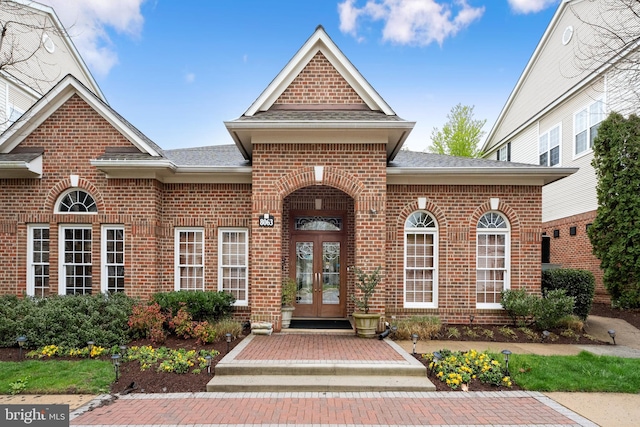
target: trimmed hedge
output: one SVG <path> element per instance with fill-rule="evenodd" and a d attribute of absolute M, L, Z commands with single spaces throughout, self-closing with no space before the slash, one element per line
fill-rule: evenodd
<path fill-rule="evenodd" d="M 595 287 L 595 280 L 593 275 L 590 271 L 573 269 L 555 269 L 542 272 L 542 290 L 545 295 L 551 290 L 564 289 L 567 295 L 574 298 L 574 308 L 573 313 L 584 321 L 590 312 L 594 297 Z"/>
<path fill-rule="evenodd" d="M 128 320 L 135 300 L 122 293 L 113 294 L 81 295 L 55 295 L 45 298 L 19 298 L 14 295 L 0 296 L 0 346 L 5 347 L 15 346 L 17 337 L 22 334 L 28 338 L 27 347 L 35 348 L 53 344 L 69 348 L 83 348 L 88 341 L 94 341 L 98 345 L 105 347 L 124 344 L 128 341 Z"/>
<path fill-rule="evenodd" d="M 192 317 L 194 321 L 216 321 L 231 315 L 235 299 L 233 295 L 225 292 L 201 291 L 173 291 L 169 292 L 157 293 L 152 295 L 151 302 L 155 302 L 159 304 L 163 312 L 168 313 L 174 316 L 183 305 Z"/>

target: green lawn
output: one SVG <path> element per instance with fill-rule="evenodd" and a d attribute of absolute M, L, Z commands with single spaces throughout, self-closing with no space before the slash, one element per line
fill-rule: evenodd
<path fill-rule="evenodd" d="M 640 359 L 633 359 L 605 356 L 597 356 L 587 352 L 582 352 L 576 356 L 554 356 L 520 355 L 515 354 L 511 356 L 509 366 L 511 375 L 515 382 L 525 390 L 545 392 L 557 391 L 572 392 L 605 392 L 640 393 Z"/>
<path fill-rule="evenodd" d="M 82 359 L 77 361 L 59 360 L 27 360 L 20 362 L 0 362 L 0 394 L 10 394 L 20 388 L 19 393 L 28 394 L 98 394 L 108 392 L 110 384 L 115 380 L 115 374 L 111 361 Z"/>

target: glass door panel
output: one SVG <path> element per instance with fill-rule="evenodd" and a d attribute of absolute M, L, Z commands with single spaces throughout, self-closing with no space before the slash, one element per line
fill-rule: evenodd
<path fill-rule="evenodd" d="M 296 242 L 296 279 L 297 287 L 296 304 L 301 305 L 309 305 L 313 304 L 314 277 L 314 242 L 301 241 L 303 242 Z"/>
<path fill-rule="evenodd" d="M 323 265 L 322 278 L 322 304 L 336 305 L 340 303 L 340 242 L 323 242 L 322 247 L 322 261 Z"/>

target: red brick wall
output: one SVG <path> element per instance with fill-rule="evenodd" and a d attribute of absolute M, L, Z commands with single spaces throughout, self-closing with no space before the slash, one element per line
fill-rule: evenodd
<path fill-rule="evenodd" d="M 595 302 L 610 303 L 610 298 L 603 284 L 602 279 L 603 274 L 600 268 L 600 262 L 592 253 L 592 247 L 586 230 L 588 224 L 592 224 L 596 216 L 596 211 L 593 211 L 543 223 L 543 230 L 550 238 L 550 262 L 553 264 L 558 264 L 563 268 L 568 268 L 588 270 L 592 272 L 596 280 Z M 572 236 L 570 233 L 571 226 L 576 228 L 576 234 Z M 554 238 L 554 230 L 559 230 L 559 238 Z"/>
<path fill-rule="evenodd" d="M 476 228 L 479 217 L 491 210 L 489 200 L 496 197 L 500 199 L 499 209 L 509 222 L 511 229 L 511 289 L 524 288 L 533 293 L 540 293 L 541 192 L 539 187 L 520 186 L 402 185 L 389 185 L 387 189 L 387 228 L 386 257 L 389 274 L 387 298 L 387 317 L 391 314 L 399 318 L 414 315 L 436 315 L 445 323 L 468 323 L 471 313 L 479 323 L 503 323 L 507 318 L 502 310 L 476 310 Z M 437 309 L 403 309 L 404 222 L 410 213 L 418 209 L 418 197 L 427 197 L 426 210 L 432 213 L 438 224 L 439 238 L 439 296 Z"/>
<path fill-rule="evenodd" d="M 354 199 L 354 240 L 355 244 L 354 253 L 355 264 L 368 271 L 379 265 L 384 267 L 384 253 L 379 249 L 385 245 L 385 225 L 384 221 L 386 177 L 386 144 L 255 144 L 253 151 L 253 171 L 252 186 L 253 194 L 252 239 L 251 254 L 254 261 L 251 273 L 252 293 L 252 319 L 274 322 L 280 328 L 280 284 L 282 275 L 283 243 L 283 202 L 288 195 L 306 187 L 313 187 L 320 184 L 338 189 Z M 384 312 L 384 283 L 382 283 L 376 296 L 372 302 L 372 311 Z M 275 218 L 275 228 L 260 228 L 256 219 L 263 213 L 271 213 Z M 314 166 L 324 166 L 323 182 L 315 182 Z M 353 292 L 351 280 L 347 292 Z M 370 213 L 373 208 L 377 211 L 376 216 Z"/>
<path fill-rule="evenodd" d="M 347 104 L 360 104 L 365 105 L 363 101 L 352 88 L 330 63 L 322 53 L 318 52 L 309 62 L 284 92 L 280 96 L 274 104 L 330 104 L 334 105 Z"/>

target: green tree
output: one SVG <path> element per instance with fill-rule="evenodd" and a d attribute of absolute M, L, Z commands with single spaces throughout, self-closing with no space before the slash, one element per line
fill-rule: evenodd
<path fill-rule="evenodd" d="M 632 114 L 628 119 L 617 113 L 613 113 L 600 124 L 593 148 L 594 154 L 592 164 L 595 169 L 598 182 L 596 187 L 598 203 L 597 215 L 588 232 L 595 256 L 600 259 L 603 272 L 603 282 L 615 305 L 626 308 L 640 307 L 640 145 L 640 118 Z"/>
<path fill-rule="evenodd" d="M 434 128 L 431 135 L 432 145 L 427 149 L 432 153 L 475 158 L 480 157 L 482 154 L 478 148 L 478 144 L 484 133 L 482 129 L 487 120 L 478 120 L 473 118 L 473 106 L 464 106 L 458 103 L 450 112 L 447 116 L 448 121 L 441 130 Z"/>

